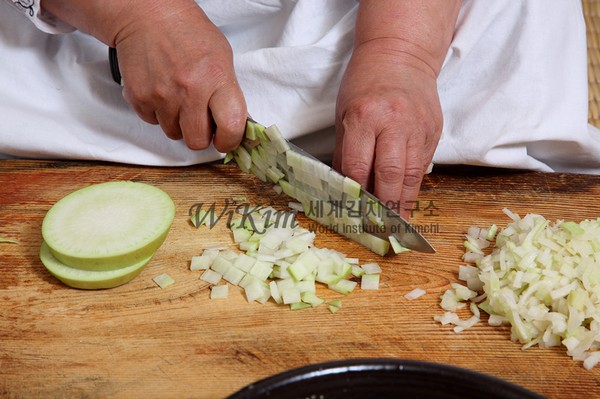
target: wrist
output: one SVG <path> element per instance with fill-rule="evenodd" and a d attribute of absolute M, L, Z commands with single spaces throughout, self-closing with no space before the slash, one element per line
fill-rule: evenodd
<path fill-rule="evenodd" d="M 160 31 L 165 23 L 166 20 L 179 14 L 192 12 L 200 10 L 194 0 L 172 0 L 167 3 L 160 0 L 134 0 L 124 1 L 116 0 L 117 5 L 113 12 L 109 13 L 106 20 L 109 23 L 100 25 L 96 37 L 102 35 L 106 36 L 107 44 L 116 47 L 118 43 L 127 37 L 137 32 Z M 167 29 L 173 29 L 171 24 Z M 103 27 L 107 27 L 106 31 Z"/>
<path fill-rule="evenodd" d="M 425 64 L 437 77 L 441 68 L 454 33 L 455 24 L 461 4 L 460 0 L 429 0 L 425 2 L 408 0 L 361 0 L 357 20 L 357 27 L 355 37 L 355 51 L 360 48 L 368 48 L 374 54 L 379 51 L 398 56 L 401 61 L 422 69 Z"/>
<path fill-rule="evenodd" d="M 420 71 L 436 80 L 442 63 L 438 64 L 437 59 L 424 48 L 415 43 L 410 42 L 400 38 L 390 37 L 382 37 L 380 38 L 375 38 L 356 44 L 353 53 L 353 57 L 368 62 L 372 63 L 374 67 L 379 67 L 387 65 L 394 68 L 404 67 Z"/>
<path fill-rule="evenodd" d="M 121 36 L 126 35 L 144 25 L 151 27 L 157 21 L 174 12 L 178 12 L 184 7 L 197 6 L 193 0 L 174 0 L 169 2 L 165 11 L 165 3 L 158 0 L 107 0 L 99 2 L 95 1 L 65 0 L 41 0 L 42 9 L 54 15 L 74 27 L 95 37 L 109 46 L 115 47 Z"/>

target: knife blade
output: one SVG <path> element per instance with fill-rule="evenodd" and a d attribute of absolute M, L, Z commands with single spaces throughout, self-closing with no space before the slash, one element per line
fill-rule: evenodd
<path fill-rule="evenodd" d="M 362 230 L 381 239 L 388 240 L 389 236 L 395 237 L 402 246 L 408 249 L 425 253 L 435 253 L 436 251 L 423 235 L 410 223 L 372 194 L 362 188 L 359 199 L 360 213 L 364 225 Z M 291 150 L 322 164 L 323 162 L 289 141 L 285 139 Z M 346 204 L 349 200 L 346 194 L 342 193 L 342 198 L 330 198 L 330 200 Z M 249 121 L 256 122 L 249 118 Z"/>

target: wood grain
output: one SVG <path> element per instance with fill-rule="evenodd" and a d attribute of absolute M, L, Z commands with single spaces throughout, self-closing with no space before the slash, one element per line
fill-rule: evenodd
<path fill-rule="evenodd" d="M 0 397 L 16 398 L 49 397 L 167 397 L 224 398 L 247 384 L 291 368 L 324 361 L 366 357 L 417 359 L 460 366 L 499 377 L 551 398 L 600 397 L 600 369 L 586 371 L 560 348 L 523 350 L 509 339 L 509 331 L 482 323 L 459 335 L 433 321 L 434 316 L 441 313 L 438 296 L 456 279 L 461 262 L 463 234 L 470 225 L 507 224 L 501 209 L 506 206 L 516 213 L 539 213 L 549 218 L 574 220 L 599 217 L 600 176 L 591 176 L 466 168 L 439 168 L 426 178 L 412 222 L 430 231 L 426 236 L 438 252 L 434 255 L 411 253 L 382 258 L 330 231 L 318 234 L 318 245 L 338 249 L 365 262 L 379 261 L 384 271 L 380 291 L 357 291 L 343 299 L 343 310 L 332 316 L 325 307 L 294 312 L 274 304 L 248 304 L 238 288 L 232 289 L 228 300 L 209 300 L 209 287 L 198 279 L 200 273 L 188 271 L 189 259 L 207 246 L 232 244 L 224 222 L 211 229 L 194 229 L 188 222 L 188 209 L 196 203 L 223 205 L 234 196 L 247 196 L 249 203 L 285 207 L 289 201 L 265 184 L 228 166 L 208 165 L 180 168 L 154 168 L 96 163 L 0 160 L 0 236 L 17 240 L 19 244 L 0 244 Z M 177 215 L 167 240 L 141 275 L 131 282 L 111 290 L 85 291 L 68 288 L 52 277 L 38 261 L 41 222 L 49 207 L 67 193 L 86 185 L 113 180 L 132 180 L 154 184 L 168 192 L 176 203 Z M 151 278 L 166 271 L 177 281 L 166 289 L 158 288 Z M 417 287 L 427 289 L 426 296 L 410 302 L 401 296 Z M 321 295 L 333 299 L 341 296 L 323 289 Z M 316 227 L 307 220 L 299 218 L 306 227 Z"/>

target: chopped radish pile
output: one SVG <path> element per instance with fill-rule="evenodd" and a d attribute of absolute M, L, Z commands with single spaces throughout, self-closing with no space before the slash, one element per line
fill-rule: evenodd
<path fill-rule="evenodd" d="M 206 248 L 201 255 L 193 256 L 190 262 L 190 270 L 202 271 L 200 279 L 213 285 L 211 291 L 211 298 L 223 298 L 227 296 L 224 285 L 216 286 L 223 281 L 243 289 L 248 302 L 265 303 L 271 299 L 278 304 L 288 305 L 293 311 L 326 304 L 333 314 L 341 308 L 341 300 L 327 302 L 317 294 L 317 285 L 323 285 L 336 292 L 347 295 L 355 289 L 358 283 L 355 279 L 360 279 L 362 289 L 371 290 L 379 289 L 380 266 L 376 263 L 369 263 L 359 266 L 358 258 L 350 258 L 338 251 L 314 246 L 315 233 L 299 226 L 294 219 L 294 213 L 278 211 L 271 207 L 267 207 L 231 220 L 230 225 L 234 240 L 238 245 L 241 252 L 223 248 Z"/>
<path fill-rule="evenodd" d="M 600 360 L 600 263 L 600 220 L 585 220 L 579 223 L 559 221 L 553 224 L 540 215 L 529 214 L 522 218 L 508 210 L 503 210 L 512 220 L 507 227 L 498 233 L 495 225 L 488 229 L 472 227 L 468 231 L 464 245 L 467 250 L 464 256 L 465 261 L 476 264 L 460 266 L 459 277 L 466 285 L 454 283 L 441 297 L 441 306 L 447 313 L 434 319 L 441 323 L 455 325 L 454 330 L 460 332 L 476 324 L 479 320 L 479 308 L 489 314 L 489 324 L 495 326 L 506 324 L 511 325 L 511 339 L 522 343 L 524 349 L 537 345 L 541 347 L 566 346 L 568 355 L 577 361 L 582 361 L 585 369 L 592 369 Z M 468 302 L 473 316 L 462 321 L 455 311 L 466 306 Z"/>

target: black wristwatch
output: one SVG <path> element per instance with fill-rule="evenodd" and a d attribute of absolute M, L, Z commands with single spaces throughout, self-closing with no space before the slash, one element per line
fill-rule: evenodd
<path fill-rule="evenodd" d="M 117 53 L 116 49 L 112 47 L 109 47 L 109 52 L 108 50 L 110 69 L 113 80 L 117 83 L 121 85 L 122 83 L 122 77 L 120 72 L 118 60 Z"/>

